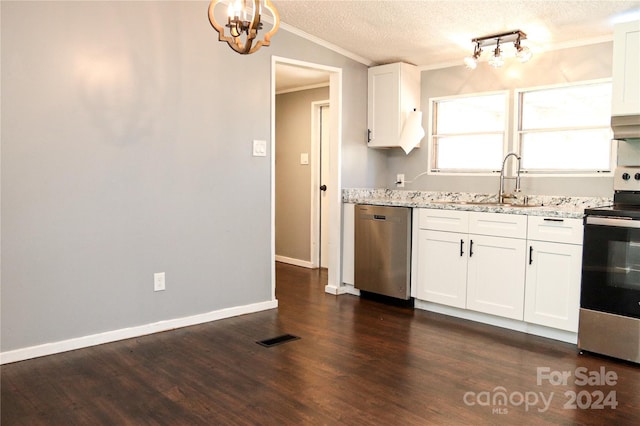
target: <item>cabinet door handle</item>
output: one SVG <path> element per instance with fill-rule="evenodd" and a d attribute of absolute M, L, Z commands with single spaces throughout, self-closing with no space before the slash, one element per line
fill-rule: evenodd
<path fill-rule="evenodd" d="M 470 240 L 470 246 L 469 257 L 472 257 L 473 255 L 473 240 Z"/>
<path fill-rule="evenodd" d="M 460 241 L 460 256 L 462 257 L 464 254 L 463 248 L 464 246 L 464 241 L 462 238 Z"/>
<path fill-rule="evenodd" d="M 561 222 L 565 221 L 563 219 L 553 218 L 545 218 L 542 220 L 552 222 Z"/>
<path fill-rule="evenodd" d="M 533 248 L 534 247 L 530 246 L 529 251 L 529 265 L 531 265 L 533 261 L 533 257 L 532 256 L 533 252 Z"/>
<path fill-rule="evenodd" d="M 370 143 L 372 139 L 372 136 L 371 138 L 372 133 L 371 129 L 367 129 L 367 143 Z"/>

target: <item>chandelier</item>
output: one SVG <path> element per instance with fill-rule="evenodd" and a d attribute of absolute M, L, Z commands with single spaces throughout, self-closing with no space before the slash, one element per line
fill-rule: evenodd
<path fill-rule="evenodd" d="M 471 40 L 475 45 L 473 55 L 465 58 L 464 62 L 468 69 L 474 69 L 477 67 L 480 57 L 483 52 L 482 47 L 495 45 L 495 49 L 492 49 L 492 54 L 488 61 L 491 66 L 498 68 L 504 65 L 504 43 L 512 43 L 515 50 L 515 57 L 521 62 L 526 62 L 533 56 L 529 48 L 521 45 L 521 41 L 527 38 L 526 34 L 519 30 L 514 30 L 508 32 L 486 36 L 475 38 Z"/>
<path fill-rule="evenodd" d="M 272 4 L 270 0 L 213 0 L 210 5 L 208 11 L 209 20 L 214 29 L 219 33 L 219 41 L 225 42 L 235 51 L 241 54 L 250 54 L 256 52 L 261 46 L 270 46 L 270 39 L 277 30 L 279 26 L 279 14 Z M 258 39 L 258 32 L 263 29 L 263 24 L 262 19 L 263 9 L 267 9 L 273 18 L 273 26 L 270 31 L 264 33 L 263 39 Z M 220 4 L 228 4 L 226 16 L 226 24 L 222 25 L 216 19 L 216 7 Z M 223 13 L 218 11 L 219 18 Z"/>

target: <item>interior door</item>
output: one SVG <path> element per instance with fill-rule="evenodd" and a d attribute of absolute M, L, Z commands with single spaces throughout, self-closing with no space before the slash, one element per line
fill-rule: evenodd
<path fill-rule="evenodd" d="M 320 180 L 321 185 L 320 198 L 320 268 L 328 268 L 329 258 L 328 254 L 329 232 L 329 206 L 327 188 L 331 188 L 329 180 L 330 176 L 329 169 L 330 147 L 329 138 L 329 105 L 320 107 Z"/>

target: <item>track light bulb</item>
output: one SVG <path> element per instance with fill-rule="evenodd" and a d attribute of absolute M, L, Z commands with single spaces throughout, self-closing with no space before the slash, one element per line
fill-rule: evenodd
<path fill-rule="evenodd" d="M 467 68 L 472 70 L 477 68 L 478 62 L 476 58 L 472 56 L 469 57 L 465 57 L 464 60 L 464 62 Z"/>
<path fill-rule="evenodd" d="M 474 48 L 474 52 L 473 55 L 464 59 L 464 62 L 467 68 L 473 70 L 477 67 L 479 58 L 482 53 L 482 50 L 479 43 L 478 42 Z"/>
<path fill-rule="evenodd" d="M 525 46 L 520 46 L 518 43 L 516 57 L 519 61 L 523 63 L 528 61 L 530 60 L 532 56 L 532 52 L 529 48 Z"/>
<path fill-rule="evenodd" d="M 499 47 L 499 43 L 498 43 L 495 50 L 494 51 L 494 55 L 490 58 L 488 62 L 492 67 L 497 68 L 502 67 L 504 64 L 504 60 L 502 56 L 502 53 Z"/>

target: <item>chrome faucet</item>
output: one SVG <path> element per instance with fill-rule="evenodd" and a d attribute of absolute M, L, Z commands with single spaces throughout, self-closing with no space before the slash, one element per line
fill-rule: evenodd
<path fill-rule="evenodd" d="M 500 174 L 500 184 L 498 196 L 498 202 L 503 203 L 505 198 L 515 198 L 514 194 L 504 194 L 504 179 L 515 179 L 516 181 L 515 188 L 514 192 L 521 192 L 520 184 L 521 162 L 521 157 L 514 152 L 509 152 L 504 158 Z M 507 160 L 510 156 L 514 156 L 518 161 L 517 166 L 517 175 L 515 178 L 511 177 L 505 177 L 505 165 Z"/>

